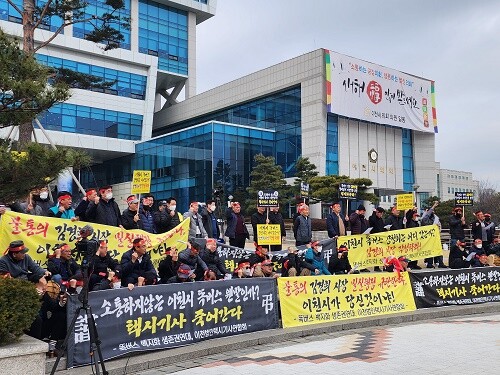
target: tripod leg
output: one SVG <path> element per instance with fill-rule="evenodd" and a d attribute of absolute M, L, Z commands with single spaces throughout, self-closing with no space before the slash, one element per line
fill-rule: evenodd
<path fill-rule="evenodd" d="M 68 342 L 71 334 L 73 334 L 76 322 L 80 314 L 80 311 L 85 309 L 83 307 L 79 307 L 75 312 L 73 318 L 69 327 L 68 328 L 65 338 L 61 347 L 59 351 L 58 352 L 57 358 L 51 371 L 50 375 L 54 375 L 57 369 L 57 367 L 65 351 L 66 351 Z"/>
<path fill-rule="evenodd" d="M 100 345 L 101 343 L 99 339 L 97 329 L 90 305 L 89 305 L 86 310 L 87 315 L 88 319 L 88 324 L 90 336 L 91 346 L 92 344 L 92 350 L 91 354 L 94 361 L 96 371 L 96 375 L 100 375 L 99 366 L 99 362 L 103 370 L 102 371 L 103 375 L 109 375 L 105 368 L 105 363 L 103 358 L 101 349 Z M 95 349 L 97 349 L 97 355 L 98 357 L 96 361 L 95 354 Z"/>

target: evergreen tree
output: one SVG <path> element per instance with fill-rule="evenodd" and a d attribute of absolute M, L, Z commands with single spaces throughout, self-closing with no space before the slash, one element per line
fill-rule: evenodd
<path fill-rule="evenodd" d="M 439 217 L 442 227 L 448 229 L 449 227 L 449 219 L 455 206 L 455 202 L 454 199 L 445 201 L 439 202 L 439 205 L 434 209 L 434 213 Z M 476 220 L 473 214 L 473 207 L 464 207 L 465 219 L 467 224 L 469 224 Z M 426 209 L 432 207 L 434 201 L 439 201 L 439 198 L 436 196 L 431 196 L 423 202 L 422 206 Z"/>
<path fill-rule="evenodd" d="M 80 23 L 86 23 L 92 25 L 92 30 L 85 35 L 85 39 L 99 44 L 106 51 L 118 47 L 124 39 L 123 35 L 116 26 L 129 27 L 131 18 L 121 16 L 120 11 L 125 8 L 124 0 L 105 0 L 108 9 L 105 13 L 90 14 L 95 11 L 95 0 L 46 0 L 45 2 L 32 0 L 22 0 L 22 7 L 12 0 L 6 1 L 19 13 L 23 27 L 23 51 L 28 55 L 32 56 L 39 50 L 48 45 L 68 26 Z M 35 45 L 34 33 L 36 29 L 46 24 L 51 17 L 58 17 L 62 21 L 61 25 L 47 40 Z M 28 121 L 19 125 L 19 141 L 22 147 L 30 142 L 33 131 L 32 121 Z M 3 90 L 13 92 L 12 88 L 4 86 Z M 64 81 L 64 73 L 59 73 L 59 79 Z"/>
<path fill-rule="evenodd" d="M 379 199 L 375 194 L 366 192 L 367 188 L 371 186 L 373 182 L 369 179 L 363 178 L 358 178 L 352 179 L 347 176 L 335 176 L 318 176 L 311 178 L 309 182 L 314 198 L 324 202 L 331 202 L 339 199 L 338 188 L 340 183 L 346 183 L 358 185 L 358 200 L 364 200 L 369 201 L 375 204 Z"/>
<path fill-rule="evenodd" d="M 314 177 L 318 176 L 319 173 L 317 169 L 316 165 L 310 162 L 308 157 L 299 157 L 296 163 L 296 179 L 294 185 L 300 186 L 300 182 L 309 183 L 310 179 Z"/>
<path fill-rule="evenodd" d="M 250 175 L 250 185 L 247 189 L 249 196 L 246 202 L 246 212 L 253 212 L 257 203 L 257 195 L 259 190 L 271 189 L 279 192 L 279 199 L 281 204 L 286 201 L 286 197 L 287 187 L 281 167 L 275 163 L 275 159 L 271 156 L 267 157 L 261 154 L 257 154 L 254 159 L 255 164 Z"/>

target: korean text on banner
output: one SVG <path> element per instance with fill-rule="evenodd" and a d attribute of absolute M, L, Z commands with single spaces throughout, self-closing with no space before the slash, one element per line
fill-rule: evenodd
<path fill-rule="evenodd" d="M 436 271 L 429 273 L 412 273 L 410 277 L 416 304 L 418 308 L 451 305 L 474 304 L 487 302 L 500 301 L 500 270 L 496 267 L 483 267 L 479 268 L 463 269 Z"/>
<path fill-rule="evenodd" d="M 396 196 L 396 203 L 397 209 L 403 211 L 412 209 L 414 206 L 414 199 L 413 194 L 401 194 Z"/>
<path fill-rule="evenodd" d="M 437 225 L 428 226 L 364 235 L 343 236 L 338 239 L 338 245 L 346 245 L 349 250 L 349 259 L 352 266 L 359 266 L 359 268 L 363 268 L 383 265 L 383 259 L 391 255 L 396 257 L 403 256 L 411 260 L 415 260 L 442 255 L 442 249 L 440 239 L 440 233 Z"/>
<path fill-rule="evenodd" d="M 254 278 L 210 283 L 200 282 L 147 286 L 130 290 L 123 288 L 89 293 L 89 302 L 102 340 L 101 347 L 104 360 L 137 352 L 182 346 L 208 339 L 277 328 L 278 322 L 276 283 L 274 279 Z M 90 337 L 86 316 L 80 315 L 76 322 L 74 334 L 70 335 L 68 350 L 68 367 L 88 364 L 91 359 L 89 352 Z M 68 308 L 68 323 L 73 316 L 72 312 L 80 303 L 75 299 L 70 300 Z"/>
<path fill-rule="evenodd" d="M 6 249 L 11 241 L 22 240 L 29 249 L 29 254 L 31 258 L 43 267 L 46 266 L 48 256 L 53 254 L 53 249 L 56 244 L 66 243 L 73 247 L 79 235 L 80 229 L 89 223 L 56 218 L 30 215 L 8 211 L 1 217 L 0 226 L 0 249 Z M 174 246 L 183 250 L 185 246 L 182 242 L 187 242 L 189 230 L 189 218 L 170 231 L 162 234 L 153 234 L 140 230 L 123 230 L 116 227 L 90 223 L 94 230 L 94 238 L 100 240 L 108 239 L 108 248 L 112 257 L 120 260 L 123 253 L 132 248 L 132 243 L 135 238 L 143 238 L 146 242 L 147 248 L 151 250 L 151 258 L 156 268 L 164 254 L 167 247 Z M 80 262 L 80 254 L 74 254 L 75 261 Z"/>
<path fill-rule="evenodd" d="M 133 173 L 132 189 L 131 192 L 133 194 L 141 194 L 150 192 L 151 180 L 151 171 L 143 170 L 134 170 Z"/>
<path fill-rule="evenodd" d="M 281 228 L 279 224 L 257 224 L 257 234 L 258 244 L 263 245 L 281 245 Z"/>
<path fill-rule="evenodd" d="M 291 327 L 375 316 L 407 311 L 412 311 L 416 309 L 411 289 L 408 272 L 404 272 L 399 276 L 395 273 L 367 275 L 318 276 L 313 278 L 309 277 L 278 278 L 278 288 L 282 317 L 283 327 Z"/>

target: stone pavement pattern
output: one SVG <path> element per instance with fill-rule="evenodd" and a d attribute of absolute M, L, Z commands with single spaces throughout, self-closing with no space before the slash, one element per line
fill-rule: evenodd
<path fill-rule="evenodd" d="M 500 314 L 495 313 L 491 315 L 451 317 L 421 323 L 401 325 L 396 327 L 376 327 L 340 333 L 338 332 L 291 340 L 287 343 L 275 343 L 192 359 L 188 361 L 137 373 L 135 375 L 163 375 L 167 374 L 186 375 L 218 375 L 223 374 L 254 375 L 277 374 L 286 371 L 291 374 L 391 374 L 469 374 L 478 373 L 483 375 L 498 374 L 500 366 Z"/>

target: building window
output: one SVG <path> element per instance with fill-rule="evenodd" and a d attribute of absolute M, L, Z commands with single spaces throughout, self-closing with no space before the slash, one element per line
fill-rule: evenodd
<path fill-rule="evenodd" d="M 326 152 L 326 175 L 338 175 L 339 171 L 338 143 L 338 116 L 332 113 L 328 113 L 327 122 L 327 129 Z"/>
<path fill-rule="evenodd" d="M 144 100 L 146 92 L 147 77 L 140 75 L 103 67 L 70 60 L 63 59 L 40 54 L 36 54 L 37 60 L 44 65 L 56 68 L 65 68 L 77 72 L 92 75 L 102 79 L 106 82 L 115 82 L 113 85 L 105 89 L 97 88 L 92 89 L 92 91 L 101 92 L 108 94 L 115 95 L 137 99 Z"/>
<path fill-rule="evenodd" d="M 402 145 L 403 167 L 403 189 L 407 191 L 412 191 L 415 180 L 414 179 L 413 151 L 412 140 L 412 134 L 411 130 L 407 129 L 402 129 Z"/>
<path fill-rule="evenodd" d="M 94 15 L 99 17 L 106 13 L 109 13 L 113 11 L 112 7 L 106 4 L 106 0 L 85 0 L 89 4 L 85 9 L 85 13 L 82 15 L 81 19 L 90 18 Z M 73 37 L 84 39 L 86 35 L 90 34 L 94 29 L 93 23 L 95 22 L 98 27 L 103 23 L 98 21 L 86 22 L 75 23 L 73 26 Z M 121 48 L 131 50 L 130 42 L 131 38 L 130 29 L 118 24 L 110 25 L 122 34 L 124 39 L 123 41 L 117 41 Z M 114 15 L 121 18 L 125 17 L 130 18 L 131 16 L 131 8 L 130 6 L 131 0 L 124 0 L 124 9 L 119 10 L 114 12 Z"/>
<path fill-rule="evenodd" d="M 51 130 L 99 136 L 122 139 L 133 140 L 140 140 L 142 129 L 142 115 L 120 112 L 109 110 L 77 105 L 63 103 L 61 104 L 56 104 L 43 114 L 40 121 L 47 130 Z"/>
<path fill-rule="evenodd" d="M 156 56 L 158 56 L 158 69 L 165 71 L 188 75 L 188 29 L 187 12 L 166 6 L 153 1 L 145 0 L 139 0 L 139 52 Z"/>
<path fill-rule="evenodd" d="M 8 1 L 0 1 L 0 20 L 3 20 L 20 24 L 22 24 L 22 16 L 10 5 Z M 38 28 L 40 29 L 47 30 L 54 32 L 62 25 L 62 19 L 59 17 L 54 16 L 50 17 L 46 17 L 41 23 Z M 11 0 L 19 9 L 23 10 L 23 0 Z M 43 7 L 47 1 L 39 0 L 35 1 L 35 5 L 39 7 Z M 65 32 L 63 30 L 61 33 Z"/>

